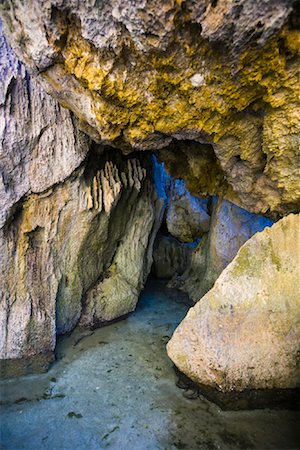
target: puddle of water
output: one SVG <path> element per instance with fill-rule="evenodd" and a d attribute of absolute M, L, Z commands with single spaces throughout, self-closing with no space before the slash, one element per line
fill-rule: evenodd
<path fill-rule="evenodd" d="M 162 282 L 150 281 L 142 295 L 137 310 L 126 319 L 94 331 L 76 329 L 70 336 L 59 339 L 57 350 L 58 359 L 47 374 L 35 375 L 4 381 L 0 384 L 2 401 L 0 445 L 1 449 L 53 450 L 72 449 L 88 450 L 105 448 L 118 449 L 188 449 L 214 450 L 255 449 L 299 449 L 299 440 L 297 434 L 297 413 L 292 411 L 274 411 L 268 410 L 225 412 L 202 397 L 192 400 L 185 398 L 182 390 L 176 387 L 176 378 L 171 362 L 167 357 L 165 346 L 173 331 L 189 309 L 179 296 L 169 295 Z"/>

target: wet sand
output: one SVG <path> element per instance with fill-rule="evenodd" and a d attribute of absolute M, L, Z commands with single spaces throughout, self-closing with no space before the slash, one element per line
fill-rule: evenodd
<path fill-rule="evenodd" d="M 165 346 L 173 331 L 187 312 L 188 306 L 183 303 L 181 298 L 170 294 L 165 290 L 162 282 L 151 280 L 143 292 L 136 311 L 124 320 L 93 331 L 76 329 L 71 335 L 60 339 L 57 348 L 57 360 L 47 374 L 28 376 L 1 382 L 0 449 L 53 450 L 84 450 L 108 448 L 117 450 L 176 449 L 198 450 L 299 449 L 299 434 L 297 437 L 298 414 L 294 411 L 263 410 L 226 412 L 202 397 L 192 400 L 185 398 L 182 391 L 175 385 L 177 378 L 166 353 Z"/>

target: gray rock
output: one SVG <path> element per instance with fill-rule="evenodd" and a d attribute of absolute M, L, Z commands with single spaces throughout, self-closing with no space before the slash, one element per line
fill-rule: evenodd
<path fill-rule="evenodd" d="M 17 204 L 21 198 L 29 193 L 39 193 L 47 190 L 53 185 L 66 179 L 81 163 L 85 158 L 89 148 L 89 139 L 77 129 L 71 113 L 62 107 L 53 99 L 43 91 L 35 77 L 29 76 L 24 67 L 13 54 L 2 33 L 2 27 L 0 22 L 0 184 L 0 229 L 14 212 Z"/>
<path fill-rule="evenodd" d="M 176 287 L 186 292 L 195 303 L 211 288 L 219 276 L 236 255 L 240 247 L 257 232 L 262 230 L 267 226 L 271 226 L 273 222 L 263 217 L 251 213 L 227 201 L 220 199 L 214 199 L 213 203 L 210 230 L 204 237 L 194 252 L 192 256 L 190 265 L 181 277 L 176 277 L 169 283 L 170 287 Z"/>
<path fill-rule="evenodd" d="M 197 198 L 191 195 L 187 189 L 184 180 L 174 180 L 168 203 L 166 214 L 166 224 L 170 234 L 183 242 L 193 242 L 209 230 L 210 221 L 210 217 L 207 210 L 208 200 Z"/>
<path fill-rule="evenodd" d="M 269 0 L 244 0 L 241 4 L 229 3 L 219 0 L 215 5 L 210 2 L 190 0 L 186 2 L 183 9 L 181 4 L 173 0 L 163 6 L 158 2 L 147 3 L 143 0 L 138 0 L 133 3 L 114 0 L 107 2 L 99 7 L 96 3 L 80 2 L 73 0 L 36 0 L 29 4 L 25 4 L 20 0 L 7 0 L 2 3 L 1 11 L 12 39 L 22 54 L 30 63 L 44 69 L 54 63 L 57 57 L 61 38 L 66 31 L 63 15 L 66 11 L 74 21 L 80 19 L 81 28 L 84 39 L 88 40 L 98 49 L 113 49 L 117 54 L 129 35 L 137 49 L 146 52 L 154 48 L 165 50 L 172 39 L 178 13 L 187 15 L 192 23 L 201 25 L 203 37 L 214 43 L 221 43 L 234 51 L 241 51 L 250 41 L 262 45 L 283 26 L 293 9 L 293 0 L 279 0 L 271 6 Z M 21 39 L 13 28 L 14 20 L 18 20 L 23 36 L 23 46 L 21 51 Z"/>
<path fill-rule="evenodd" d="M 152 268 L 154 275 L 158 278 L 170 279 L 175 275 L 181 275 L 190 265 L 193 249 L 191 246 L 180 242 L 171 236 L 167 236 L 162 234 L 159 234 L 156 239 L 154 247 L 153 258 L 153 264 Z"/>
<path fill-rule="evenodd" d="M 0 192 L 1 218 L 0 245 L 0 282 L 1 286 L 0 317 L 0 356 L 4 372 L 16 375 L 23 371 L 45 368 L 52 359 L 57 335 L 71 331 L 81 318 L 81 325 L 92 325 L 117 318 L 133 310 L 152 264 L 152 252 L 154 239 L 162 219 L 166 201 L 161 192 L 155 193 L 151 155 L 123 160 L 119 153 L 111 154 L 102 147 L 90 148 L 90 140 L 78 130 L 72 114 L 44 92 L 34 77 L 29 76 L 1 35 L 0 40 L 1 52 L 0 69 L 2 93 L 0 108 L 1 165 Z M 158 176 L 161 165 L 156 164 L 154 174 Z M 102 294 L 95 300 L 95 289 Z"/>
<path fill-rule="evenodd" d="M 1 323 L 0 352 L 2 359 L 19 361 L 23 359 L 31 360 L 48 354 L 50 359 L 55 346 L 56 334 L 71 331 L 82 317 L 81 324 L 90 325 L 117 318 L 133 310 L 146 278 L 150 270 L 153 240 L 152 233 L 156 232 L 163 204 L 155 193 L 152 180 L 152 163 L 148 156 L 124 160 L 114 152 L 99 156 L 94 152 L 87 163 L 75 172 L 71 177 L 42 194 L 32 194 L 23 201 L 15 218 L 2 229 L 0 239 L 0 280 L 1 288 L 0 319 Z"/>

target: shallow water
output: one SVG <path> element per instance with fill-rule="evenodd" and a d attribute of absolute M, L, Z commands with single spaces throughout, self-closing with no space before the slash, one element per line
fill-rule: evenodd
<path fill-rule="evenodd" d="M 71 335 L 60 340 L 57 349 L 58 360 L 47 374 L 31 376 L 0 382 L 2 400 L 0 449 L 57 450 L 85 450 L 102 448 L 139 450 L 154 449 L 221 450 L 250 449 L 299 449 L 299 443 L 297 435 L 297 413 L 290 411 L 259 410 L 255 411 L 225 412 L 202 397 L 192 400 L 185 398 L 182 391 L 175 386 L 176 378 L 171 362 L 166 355 L 165 345 L 178 323 L 182 320 L 188 308 L 180 299 L 169 295 L 164 289 L 163 283 L 150 281 L 142 294 L 137 310 L 126 319 L 95 331 L 86 331 L 75 330 Z"/>

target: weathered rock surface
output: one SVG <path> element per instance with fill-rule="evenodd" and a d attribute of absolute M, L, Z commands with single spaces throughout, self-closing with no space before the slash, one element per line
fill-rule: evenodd
<path fill-rule="evenodd" d="M 17 202 L 26 194 L 43 192 L 53 185 L 62 181 L 70 175 L 80 164 L 85 158 L 89 148 L 89 139 L 77 129 L 70 112 L 63 108 L 40 87 L 35 77 L 30 77 L 23 66 L 13 54 L 2 33 L 2 28 L 0 22 L 0 228 L 4 225 L 5 221 L 14 213 Z"/>
<path fill-rule="evenodd" d="M 133 159 L 128 162 L 129 174 L 128 186 L 123 176 L 123 182 L 128 191 L 127 196 L 127 201 L 119 204 L 117 213 L 110 221 L 107 238 L 109 245 L 116 249 L 108 269 L 87 293 L 80 320 L 81 326 L 93 325 L 112 320 L 127 314 L 135 309 L 141 291 L 145 283 L 151 268 L 153 260 L 153 246 L 156 235 L 161 222 L 165 206 L 164 199 L 157 197 L 157 193 L 153 188 L 152 180 L 149 176 L 152 170 L 148 167 L 148 177 L 145 167 L 141 167 L 138 160 Z M 115 246 L 114 233 L 119 238 Z M 100 238 L 103 239 L 103 231 Z"/>
<path fill-rule="evenodd" d="M 152 271 L 157 278 L 162 278 L 169 279 L 175 275 L 181 275 L 190 265 L 193 249 L 191 246 L 180 242 L 172 236 L 160 234 L 156 238 L 154 246 Z"/>
<path fill-rule="evenodd" d="M 183 151 L 173 167 L 187 179 L 189 189 L 196 194 L 218 193 L 255 213 L 282 214 L 299 210 L 300 189 L 299 184 L 299 66 L 299 35 L 297 2 L 290 0 L 244 0 L 239 2 L 194 0 L 161 2 L 140 0 L 133 2 L 123 2 L 112 0 L 99 7 L 98 3 L 52 0 L 25 2 L 21 0 L 4 0 L 0 7 L 7 35 L 19 56 L 32 70 L 37 72 L 47 91 L 79 117 L 82 128 L 97 141 L 111 144 L 128 152 L 134 149 L 152 149 L 165 148 L 172 142 L 170 152 L 177 152 L 177 139 L 194 140 L 192 156 Z M 210 158 L 214 161 L 214 170 L 218 175 L 216 182 L 200 170 Z M 181 173 L 187 158 L 187 173 Z M 194 177 L 199 171 L 204 176 Z"/>
<path fill-rule="evenodd" d="M 166 222 L 167 228 L 170 234 L 183 242 L 193 242 L 209 230 L 210 221 L 210 217 L 207 210 L 208 200 L 193 197 L 187 189 L 184 180 L 174 180 L 169 199 L 166 214 Z"/>
<path fill-rule="evenodd" d="M 151 267 L 151 247 L 153 243 L 152 231 L 160 225 L 156 222 L 161 215 L 161 203 L 157 198 L 153 187 L 151 158 L 142 154 L 141 158 L 130 158 L 125 160 L 114 152 L 111 157 L 109 153 L 98 155 L 94 151 L 90 156 L 89 161 L 64 182 L 41 194 L 32 194 L 24 200 L 13 220 L 2 228 L 0 239 L 0 281 L 2 298 L 0 303 L 1 331 L 1 358 L 11 360 L 36 357 L 40 355 L 51 355 L 55 345 L 55 334 L 71 331 L 82 317 L 82 324 L 89 325 L 116 318 L 134 309 L 140 291 Z"/>
<path fill-rule="evenodd" d="M 181 277 L 176 277 L 169 283 L 169 287 L 176 287 L 186 292 L 192 301 L 196 302 L 211 289 L 216 280 L 222 272 L 234 258 L 241 246 L 257 232 L 262 230 L 267 226 L 271 226 L 273 222 L 263 217 L 251 213 L 225 200 L 213 198 L 212 213 L 209 232 L 205 234 L 199 245 L 193 252 L 190 263 Z"/>
<path fill-rule="evenodd" d="M 293 388 L 299 385 L 300 374 L 299 359 L 300 325 L 300 301 L 299 297 L 300 285 L 299 261 L 300 249 L 300 215 L 289 215 L 272 226 L 257 234 L 244 244 L 233 261 L 223 272 L 213 287 L 189 312 L 177 329 L 167 346 L 168 354 L 177 367 L 190 378 L 198 383 L 215 388 L 222 392 L 239 391 L 252 389 Z"/>
<path fill-rule="evenodd" d="M 122 158 L 116 150 L 112 156 L 104 147 L 90 145 L 90 140 L 77 129 L 75 117 L 44 92 L 34 77 L 30 77 L 7 44 L 0 31 L 0 74 L 1 81 L 0 124 L 1 157 L 0 198 L 0 289 L 0 357 L 4 373 L 17 373 L 18 368 L 24 372 L 46 367 L 52 358 L 57 334 L 68 332 L 81 320 L 82 325 L 94 325 L 117 318 L 133 310 L 152 263 L 152 251 L 154 239 L 161 222 L 166 200 L 155 193 L 151 155 L 143 155 L 139 158 Z M 159 175 L 160 165 L 156 164 L 155 175 Z"/>

